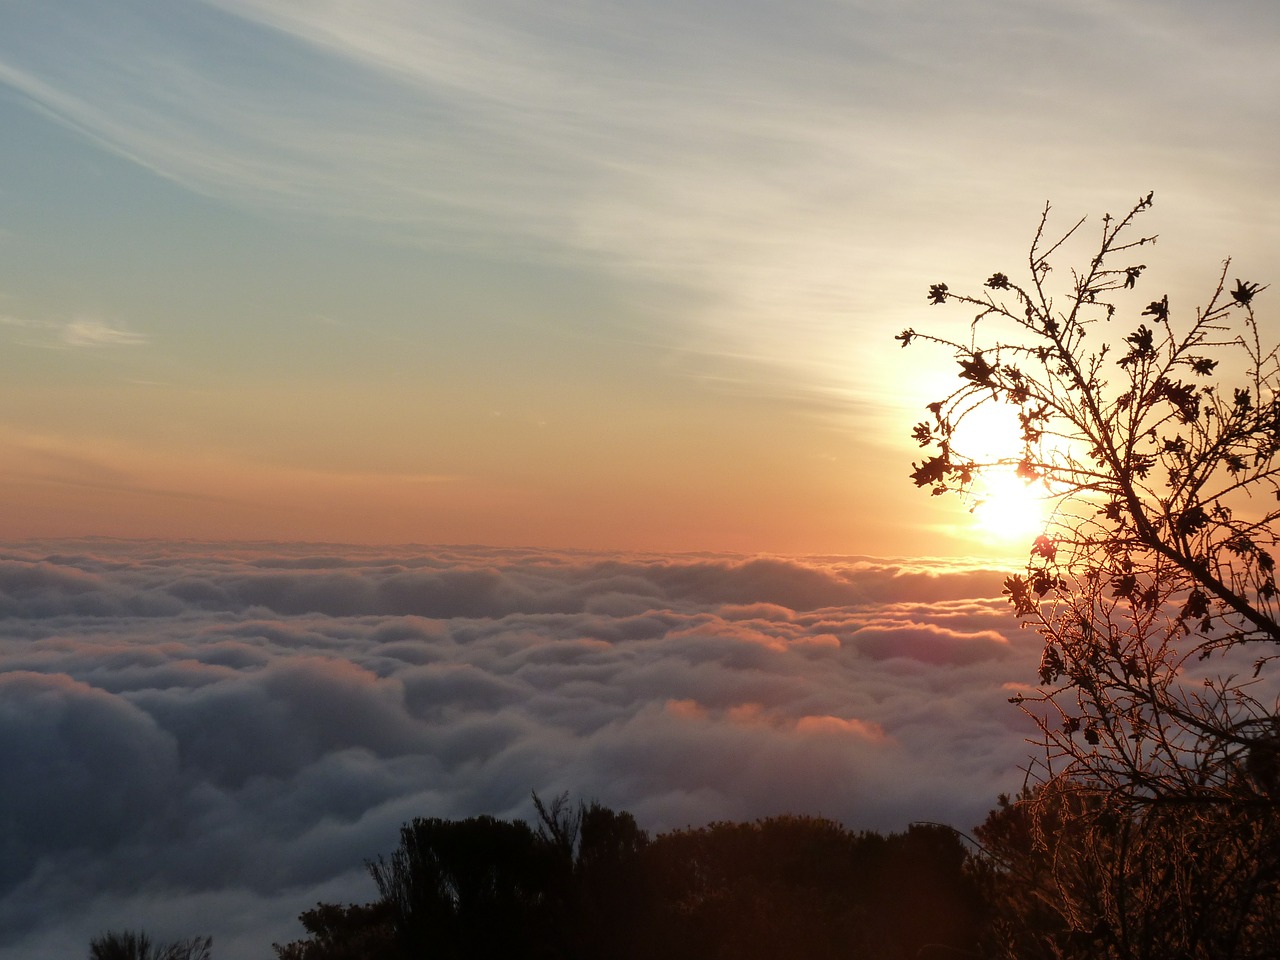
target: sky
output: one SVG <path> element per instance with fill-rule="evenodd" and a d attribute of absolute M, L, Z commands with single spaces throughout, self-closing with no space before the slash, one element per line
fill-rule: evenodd
<path fill-rule="evenodd" d="M 1015 272 L 1046 200 L 1067 220 L 1122 209 L 1153 188 L 1161 267 L 1198 297 L 1226 255 L 1256 276 L 1273 276 L 1279 229 L 1274 184 L 1280 14 L 1270 2 L 926 2 L 484 3 L 276 0 L 12 0 L 0 9 L 0 472 L 0 537 L 107 536 L 529 545 L 561 548 L 955 555 L 980 549 L 953 504 L 929 503 L 903 482 L 913 453 L 905 435 L 949 369 L 947 357 L 897 353 L 893 332 L 931 320 L 922 291 L 941 277 L 978 282 L 997 268 Z"/>
<path fill-rule="evenodd" d="M 109 926 L 145 927 L 163 938 L 212 933 L 217 960 L 248 960 L 301 933 L 294 917 L 317 901 L 356 902 L 375 895 L 361 863 L 390 849 L 411 816 L 531 816 L 530 791 L 602 800 L 656 830 L 790 812 L 836 817 L 855 829 L 900 829 L 916 818 L 970 827 L 1023 778 L 1030 722 L 1005 701 L 1035 679 L 1039 644 L 1008 615 L 1000 583 L 1026 546 L 911 486 L 911 426 L 954 376 L 952 358 L 892 340 L 902 328 L 965 330 L 968 317 L 928 307 L 929 284 L 974 288 L 997 269 L 1016 278 L 1045 202 L 1063 227 L 1157 196 L 1143 227 L 1158 234 L 1132 313 L 1166 290 L 1176 314 L 1202 302 L 1229 256 L 1234 277 L 1279 282 L 1280 8 L 1269 0 L 948 0 L 442 2 L 435 0 L 8 0 L 0 5 L 0 773 L 0 960 L 68 957 Z"/>

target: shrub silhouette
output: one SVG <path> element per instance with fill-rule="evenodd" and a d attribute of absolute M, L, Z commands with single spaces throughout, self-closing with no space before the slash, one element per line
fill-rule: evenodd
<path fill-rule="evenodd" d="M 532 943 L 545 943 L 554 934 L 550 922 L 557 853 L 525 823 L 480 816 L 458 821 L 419 818 L 402 828 L 399 848 L 389 857 L 369 864 L 381 897 L 389 904 L 392 925 L 402 956 L 456 958 L 513 956 Z"/>
<path fill-rule="evenodd" d="M 195 937 L 167 943 L 156 943 L 143 931 L 108 931 L 90 941 L 89 960 L 210 960 L 212 939 L 208 937 Z"/>
<path fill-rule="evenodd" d="M 804 817 L 779 817 L 748 824 L 719 823 L 649 838 L 629 814 L 593 804 L 570 807 L 563 796 L 548 806 L 538 801 L 539 827 L 485 817 L 456 821 L 422 818 L 404 826 L 398 850 L 370 865 L 384 899 L 382 908 L 317 907 L 301 916 L 312 938 L 275 949 L 281 960 L 347 960 L 362 942 L 367 956 L 484 958 L 516 955 L 574 960 L 791 958 L 813 960 L 856 957 L 915 958 L 929 944 L 959 952 L 974 949 L 983 937 L 984 909 L 968 853 L 953 830 L 923 825 L 892 836 L 853 832 L 831 821 Z M 393 936 L 383 941 L 362 940 L 378 926 L 369 910 L 383 909 Z"/>
<path fill-rule="evenodd" d="M 374 960 L 396 956 L 397 949 L 389 901 L 381 900 L 372 904 L 343 906 L 321 903 L 300 915 L 299 919 L 310 937 L 284 945 L 272 944 L 279 960 Z"/>

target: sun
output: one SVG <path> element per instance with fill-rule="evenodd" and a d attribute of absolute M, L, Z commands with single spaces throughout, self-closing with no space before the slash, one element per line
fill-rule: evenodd
<path fill-rule="evenodd" d="M 1042 487 L 1028 483 L 1017 476 L 1013 468 L 988 471 L 983 478 L 984 489 L 977 494 L 972 513 L 982 535 L 1007 543 L 1015 541 L 1030 541 L 1043 532 L 1046 524 L 1046 516 Z"/>

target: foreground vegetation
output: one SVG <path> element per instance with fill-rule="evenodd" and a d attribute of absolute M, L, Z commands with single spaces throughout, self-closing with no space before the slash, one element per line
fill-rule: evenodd
<path fill-rule="evenodd" d="M 948 829 L 921 825 L 892 836 L 852 832 L 827 820 L 783 816 L 750 824 L 725 823 L 649 837 L 630 816 L 594 804 L 571 810 L 563 799 L 542 812 L 539 827 L 482 817 L 456 821 L 421 819 L 404 826 L 398 851 L 369 865 L 382 899 L 364 907 L 319 906 L 300 917 L 311 938 L 275 948 L 280 960 L 351 960 L 360 957 L 449 957 L 642 958 L 913 957 L 931 943 L 969 950 L 978 942 L 982 906 L 962 842 Z"/>
<path fill-rule="evenodd" d="M 403 826 L 398 849 L 367 864 L 380 898 L 367 904 L 319 904 L 299 916 L 305 937 L 273 947 L 277 960 L 485 960 L 520 956 L 554 960 L 774 960 L 897 960 L 1013 957 L 1044 960 L 1276 957 L 1280 937 L 1280 876 L 1256 869 L 1280 840 L 1280 824 L 1270 813 L 1254 812 L 1240 820 L 1208 820 L 1195 811 L 1164 816 L 1160 836 L 1109 811 L 1086 810 L 1087 793 L 1041 789 L 1017 798 L 1004 797 L 971 838 L 940 824 L 917 824 L 898 834 L 856 832 L 826 819 L 786 815 L 745 824 L 726 822 L 650 836 L 629 815 L 597 804 L 539 803 L 537 825 L 482 816 L 459 820 L 419 819 Z M 210 960 L 207 937 L 153 946 L 145 935 L 110 933 L 94 941 L 90 960 Z"/>
<path fill-rule="evenodd" d="M 995 271 L 972 293 L 937 282 L 926 293 L 932 306 L 960 307 L 959 323 L 942 324 L 938 334 L 907 329 L 896 336 L 904 347 L 920 339 L 950 353 L 953 378 L 912 434 L 927 455 L 910 474 L 918 487 L 980 503 L 1009 475 L 1037 491 L 1049 509 L 1045 531 L 1031 543 L 1025 571 L 1004 584 L 1015 615 L 1045 640 L 1037 690 L 1014 697 L 1038 730 L 1040 751 L 1028 772 L 1037 789 L 1009 814 L 1029 830 L 1034 856 L 1008 861 L 1008 894 L 995 899 L 1009 928 L 1003 954 L 1027 957 L 1040 948 L 1018 938 L 1045 923 L 1068 931 L 1049 956 L 1245 958 L 1279 957 L 1280 795 L 1280 599 L 1275 560 L 1280 538 L 1280 351 L 1254 313 L 1263 284 L 1230 277 L 1228 260 L 1204 301 L 1191 309 L 1164 291 L 1142 292 L 1155 235 L 1133 232 L 1154 205 L 1150 192 L 1121 216 L 1099 217 L 1095 242 L 1087 241 L 1087 217 L 1056 233 L 1046 205 L 1021 271 Z M 1002 454 L 966 426 L 991 411 L 1017 415 L 1010 452 Z"/>
<path fill-rule="evenodd" d="M 785 816 L 749 823 L 721 823 L 649 837 L 631 815 L 594 804 L 571 807 L 564 796 L 548 806 L 538 802 L 538 825 L 483 816 L 459 820 L 417 819 L 403 827 L 398 849 L 367 864 L 380 898 L 369 904 L 319 904 L 299 916 L 306 937 L 274 948 L 277 960 L 397 960 L 401 958 L 538 958 L 568 960 L 813 958 L 913 958 L 934 950 L 937 956 L 959 956 L 979 949 L 987 923 L 981 880 L 963 840 L 949 827 L 918 824 L 899 834 L 858 833 L 825 819 Z M 208 960 L 208 940 L 194 940 L 134 953 L 102 950 L 103 941 L 118 943 L 135 935 L 111 933 L 94 942 L 93 960 Z"/>

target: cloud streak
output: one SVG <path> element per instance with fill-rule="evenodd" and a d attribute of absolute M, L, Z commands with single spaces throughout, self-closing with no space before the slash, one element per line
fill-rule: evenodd
<path fill-rule="evenodd" d="M 106 347 L 144 344 L 148 341 L 145 335 L 110 325 L 100 319 L 90 318 L 82 318 L 66 323 L 61 332 L 62 343 L 79 347 Z"/>
<path fill-rule="evenodd" d="M 0 315 L 0 327 L 20 331 L 21 341 L 31 346 L 61 348 L 96 348 L 145 345 L 149 342 L 149 336 L 95 317 L 80 317 L 67 321 L 42 320 Z"/>
<path fill-rule="evenodd" d="M 358 865 L 394 845 L 398 825 L 413 816 L 528 815 L 530 789 L 550 796 L 566 790 L 632 811 L 653 830 L 788 811 L 821 813 L 863 828 L 895 828 L 921 817 L 972 825 L 1004 789 L 1016 787 L 1025 731 L 1004 687 L 1032 675 L 1038 650 L 1004 615 L 997 571 L 974 567 L 853 560 L 630 556 L 461 548 L 366 548 L 69 541 L 10 545 L 0 551 L 0 764 L 15 787 L 0 797 L 4 875 L 0 879 L 0 958 L 80 948 L 98 928 L 127 922 L 215 935 L 221 957 L 246 957 L 295 934 L 292 917 L 319 898 L 357 900 L 373 894 Z"/>

